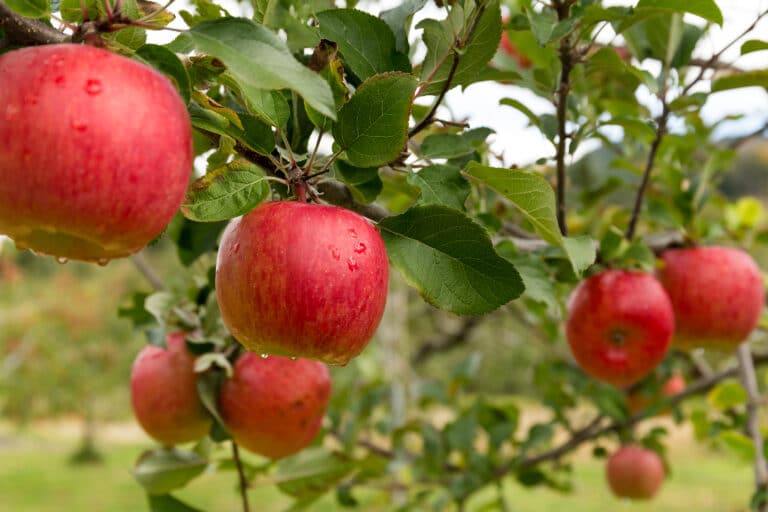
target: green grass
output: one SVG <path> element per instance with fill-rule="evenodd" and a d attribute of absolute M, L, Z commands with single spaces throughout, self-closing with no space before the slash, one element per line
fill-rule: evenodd
<path fill-rule="evenodd" d="M 0 510 L 19 512 L 53 512 L 68 511 L 105 512 L 139 512 L 147 510 L 146 499 L 130 474 L 130 467 L 139 453 L 150 445 L 136 442 L 103 445 L 105 463 L 101 465 L 73 466 L 66 461 L 77 445 L 75 441 L 53 439 L 50 433 L 35 432 L 18 436 L 0 431 Z M 750 466 L 691 443 L 685 437 L 681 442 L 676 435 L 670 453 L 674 474 L 667 481 L 656 499 L 647 503 L 622 502 L 611 496 L 604 483 L 603 464 L 586 456 L 578 456 L 574 463 L 574 493 L 563 495 L 544 489 L 525 489 L 514 483 L 505 484 L 505 495 L 511 511 L 518 512 L 545 512 L 552 511 L 585 512 L 681 512 L 694 510 L 698 512 L 741 512 L 747 510 L 746 503 L 752 490 L 752 475 Z M 196 480 L 186 489 L 178 493 L 179 497 L 206 511 L 224 512 L 241 510 L 235 488 L 235 475 L 231 471 L 217 474 L 205 474 Z M 286 510 L 291 502 L 272 487 L 252 489 L 250 496 L 253 512 L 276 512 Z M 466 509 L 492 511 L 499 508 L 488 504 L 495 500 L 495 491 L 487 490 L 470 500 Z M 381 493 L 365 494 L 371 498 L 360 510 L 371 511 L 394 510 L 380 504 Z M 350 510 L 335 506 L 329 496 L 309 510 L 317 511 Z"/>

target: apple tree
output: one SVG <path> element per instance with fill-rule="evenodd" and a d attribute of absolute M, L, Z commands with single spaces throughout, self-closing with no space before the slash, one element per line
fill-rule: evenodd
<path fill-rule="evenodd" d="M 137 420 L 163 446 L 141 455 L 134 470 L 154 511 L 197 510 L 172 495 L 206 470 L 235 470 L 244 510 L 249 510 L 248 488 L 274 484 L 304 509 L 333 492 L 340 506 L 354 506 L 376 492 L 401 510 L 466 510 L 482 494 L 489 510 L 507 510 L 502 484 L 508 479 L 561 492 L 570 490 L 572 452 L 586 445 L 607 462 L 609 487 L 620 497 L 651 498 L 675 464 L 665 456 L 665 429 L 645 421 L 668 409 L 679 422 L 691 422 L 698 439 L 722 445 L 755 464 L 751 507 L 768 511 L 768 479 L 755 366 L 767 362 L 764 274 L 768 225 L 759 197 L 728 197 L 721 187 L 742 141 L 764 134 L 767 126 L 725 142 L 717 134 L 735 119 L 703 115 L 719 95 L 752 87 L 764 101 L 768 68 L 742 66 L 749 54 L 768 50 L 759 32 L 768 11 L 758 11 L 715 47 L 709 39 L 729 26 L 715 0 L 641 0 L 617 7 L 594 0 L 480 0 L 373 2 L 254 0 L 243 6 L 196 0 L 185 6 L 144 1 L 0 0 L 0 230 L 23 247 L 54 256 L 101 262 L 135 252 L 160 233 L 192 275 L 181 284 L 133 259 L 153 287 L 122 311 L 151 343 L 134 366 L 132 388 Z M 520 143 L 477 122 L 454 117 L 450 107 L 481 81 L 499 84 L 498 116 L 523 116 L 549 145 L 529 161 L 516 158 Z M 476 383 L 494 359 L 506 362 L 547 410 L 547 417 L 525 426 L 518 403 L 477 391 Z M 529 349 L 527 362 L 504 360 L 504 344 L 489 347 L 485 361 L 466 347 L 481 338 L 499 340 L 524 336 Z M 431 374 L 426 368 L 435 355 L 457 350 L 463 355 L 451 370 Z M 708 404 L 682 408 L 686 401 L 704 394 Z M 323 362 L 348 365 L 331 369 L 332 396 Z M 683 389 L 668 384 L 681 375 L 687 382 Z M 197 440 L 190 450 L 170 446 Z M 241 448 L 264 457 L 244 457 Z"/>

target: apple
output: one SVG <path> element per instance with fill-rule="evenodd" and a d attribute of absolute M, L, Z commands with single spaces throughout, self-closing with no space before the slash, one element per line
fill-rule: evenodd
<path fill-rule="evenodd" d="M 515 60 L 519 68 L 524 69 L 528 69 L 532 66 L 532 62 L 522 53 L 518 49 L 511 41 L 507 32 L 507 31 L 502 28 L 501 41 L 500 39 L 499 49 L 508 56 Z M 504 24 L 508 23 L 508 18 L 506 17 L 502 19 Z"/>
<path fill-rule="evenodd" d="M 247 215 L 231 222 L 223 234 L 217 259 L 216 282 L 217 297 L 223 321 L 234 337 L 248 349 L 259 353 L 314 359 L 342 366 L 362 351 L 374 334 L 381 319 L 386 302 L 389 270 L 384 243 L 376 230 L 364 217 L 343 208 L 292 201 L 264 202 Z"/>
<path fill-rule="evenodd" d="M 613 269 L 596 274 L 581 282 L 574 291 L 569 301 L 566 335 L 572 354 L 584 372 L 593 377 L 619 387 L 624 387 L 640 380 L 661 362 L 670 344 L 674 326 L 673 310 L 669 298 L 661 285 L 653 275 L 644 272 Z"/>
<path fill-rule="evenodd" d="M 131 375 L 131 402 L 136 419 L 148 435 L 167 446 L 199 440 L 209 433 L 212 422 L 211 418 L 198 396 L 194 368 L 195 356 L 187 350 L 184 333 L 178 332 L 170 334 L 166 337 L 166 349 L 155 346 L 146 346 L 139 354 L 133 365 Z"/>
<path fill-rule="evenodd" d="M 276 356 L 264 358 L 257 354 L 246 352 L 238 358 L 234 366 L 233 376 L 222 384 L 219 394 L 219 409 L 227 431 L 239 445 L 250 451 L 272 459 L 282 458 L 298 452 L 309 445 L 319 430 L 330 397 L 331 383 L 328 369 L 323 363 L 302 359 L 293 360 Z"/>
<path fill-rule="evenodd" d="M 626 394 L 626 403 L 628 411 L 634 415 L 648 408 L 658 401 L 659 397 L 650 395 L 649 393 L 641 389 Z M 675 372 L 664 384 L 660 391 L 660 397 L 669 398 L 684 391 L 686 386 L 685 380 L 679 372 Z M 668 408 L 660 412 L 663 414 L 670 413 Z"/>
<path fill-rule="evenodd" d="M 765 303 L 765 290 L 759 268 L 750 255 L 738 249 L 714 246 L 667 250 L 662 255 L 663 264 L 659 272 L 659 277 L 670 297 L 675 312 L 676 326 L 673 343 L 677 348 L 688 349 L 699 347 L 733 350 L 750 335 L 757 326 Z"/>
<path fill-rule="evenodd" d="M 656 452 L 634 445 L 625 445 L 615 452 L 608 458 L 606 466 L 606 475 L 609 486 L 614 494 L 618 497 L 639 500 L 651 499 L 658 491 L 664 481 L 665 473 L 663 462 Z"/>
<path fill-rule="evenodd" d="M 184 103 L 167 77 L 141 63 L 98 48 L 71 43 L 23 48 L 0 55 L 0 233 L 11 237 L 18 247 L 56 256 L 62 261 L 72 259 L 105 263 L 113 258 L 126 256 L 137 251 L 160 234 L 180 206 L 190 177 L 193 156 L 191 123 Z"/>

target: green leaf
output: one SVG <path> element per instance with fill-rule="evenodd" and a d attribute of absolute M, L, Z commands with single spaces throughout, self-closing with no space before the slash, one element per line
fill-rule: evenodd
<path fill-rule="evenodd" d="M 293 456 L 280 460 L 277 464 L 274 479 L 278 487 L 282 492 L 297 498 L 305 498 L 322 495 L 335 485 L 354 469 L 355 465 L 353 461 L 338 453 L 329 452 L 323 448 L 308 448 Z"/>
<path fill-rule="evenodd" d="M 494 190 L 509 200 L 531 223 L 539 235 L 550 244 L 558 246 L 563 245 L 563 239 L 558 226 L 555 210 L 555 195 L 553 189 L 544 177 L 538 173 L 531 171 L 490 167 L 481 165 L 475 162 L 470 162 L 465 169 L 464 174 L 470 178 Z"/>
<path fill-rule="evenodd" d="M 717 5 L 714 0 L 640 0 L 637 5 L 637 9 L 646 8 L 656 8 L 683 13 L 690 13 L 720 25 L 724 22 L 721 10 Z"/>
<path fill-rule="evenodd" d="M 207 461 L 196 453 L 181 450 L 174 448 L 162 448 L 162 449 L 147 451 L 141 455 L 133 469 L 133 475 L 149 494 L 163 495 L 173 490 L 183 487 L 191 480 L 201 474 L 207 465 Z"/>
<path fill-rule="evenodd" d="M 724 446 L 739 458 L 745 462 L 751 462 L 755 456 L 755 449 L 754 444 L 750 438 L 743 434 L 743 433 L 731 430 L 727 430 L 720 433 L 717 439 Z"/>
<path fill-rule="evenodd" d="M 715 387 L 708 393 L 707 398 L 708 403 L 713 407 L 722 411 L 740 405 L 746 404 L 748 399 L 748 395 L 742 386 L 736 382 L 723 382 Z"/>
<path fill-rule="evenodd" d="M 5 3 L 9 8 L 17 13 L 30 18 L 41 18 L 50 16 L 50 11 L 49 2 L 46 0 L 5 0 Z"/>
<path fill-rule="evenodd" d="M 162 46 L 151 44 L 145 44 L 136 51 L 134 57 L 146 64 L 153 67 L 167 76 L 171 79 L 185 103 L 188 103 L 190 98 L 190 80 L 189 75 L 181 60 L 177 57 L 175 53 Z"/>
<path fill-rule="evenodd" d="M 335 176 L 348 185 L 355 199 L 365 204 L 369 204 L 376 199 L 383 189 L 383 183 L 378 173 L 378 167 L 360 168 L 352 166 L 341 160 L 337 159 L 334 163 Z"/>
<path fill-rule="evenodd" d="M 236 160 L 220 168 L 208 173 L 190 186 L 181 210 L 187 218 L 195 221 L 204 222 L 227 220 L 247 213 L 264 200 L 271 193 L 266 174 L 259 166 L 244 160 Z"/>
<path fill-rule="evenodd" d="M 408 283 L 418 289 L 426 301 L 440 308 L 457 314 L 468 315 L 487 313 L 518 297 L 524 289 L 520 276 L 514 266 L 502 258 L 494 251 L 487 231 L 460 212 L 443 206 L 417 206 L 398 216 L 386 218 L 379 225 L 390 258 L 393 264 L 404 276 Z"/>
<path fill-rule="evenodd" d="M 582 236 L 578 237 L 563 237 L 563 247 L 571 263 L 575 274 L 579 276 L 596 261 L 596 248 L 593 240 L 588 236 Z"/>
<path fill-rule="evenodd" d="M 423 205 L 435 204 L 447 206 L 459 210 L 465 210 L 464 204 L 470 192 L 470 185 L 462 176 L 459 168 L 454 166 L 434 164 L 424 168 L 417 172 L 409 175 L 408 182 L 420 188 L 422 192 L 416 204 Z"/>
<path fill-rule="evenodd" d="M 476 150 L 469 142 L 460 135 L 446 133 L 429 135 L 424 139 L 419 150 L 419 154 L 426 159 L 451 159 L 471 154 Z"/>
<path fill-rule="evenodd" d="M 200 509 L 195 508 L 188 505 L 169 494 L 161 495 L 154 495 L 148 494 L 148 499 L 151 512 L 204 512 Z"/>
<path fill-rule="evenodd" d="M 526 9 L 526 13 L 533 34 L 540 46 L 545 46 L 551 40 L 555 26 L 557 25 L 557 17 L 555 13 L 552 9 L 543 9 L 540 11 L 533 9 Z"/>
<path fill-rule="evenodd" d="M 522 113 L 528 118 L 531 125 L 536 127 L 539 123 L 539 118 L 537 115 L 521 102 L 512 98 L 504 98 L 500 100 L 500 104 L 503 105 L 509 106 L 516 109 Z"/>
<path fill-rule="evenodd" d="M 364 81 L 374 75 L 390 71 L 410 71 L 409 66 L 404 67 L 400 65 L 404 59 L 396 57 L 395 42 L 395 36 L 385 22 L 365 12 L 353 9 L 334 9 L 318 13 L 317 18 L 320 23 L 319 32 L 322 38 L 336 43 L 348 67 L 360 80 Z"/>
<path fill-rule="evenodd" d="M 544 303 L 554 311 L 559 307 L 559 303 L 557 299 L 554 279 L 547 270 L 546 266 L 542 259 L 533 255 L 518 253 L 512 241 L 504 240 L 496 246 L 497 252 L 503 257 L 512 263 L 519 272 L 525 287 L 524 295 L 536 301 Z"/>
<path fill-rule="evenodd" d="M 421 80 L 425 81 L 431 76 L 431 82 L 421 93 L 427 95 L 438 94 L 444 87 L 453 63 L 455 41 L 464 39 L 468 27 L 474 25 L 474 31 L 461 49 L 459 55 L 459 62 L 454 73 L 450 86 L 454 87 L 460 85 L 465 86 L 475 82 L 477 77 L 496 53 L 501 36 L 501 14 L 498 0 L 489 1 L 475 24 L 470 17 L 476 13 L 475 9 L 465 11 L 458 3 L 454 4 L 448 17 L 442 21 L 427 19 L 420 22 L 416 27 L 423 29 L 423 40 L 427 47 L 427 53 L 422 67 Z M 464 2 L 468 5 L 474 5 L 475 2 Z"/>
<path fill-rule="evenodd" d="M 193 27 L 188 33 L 199 51 L 218 57 L 227 66 L 228 70 L 242 87 L 246 97 L 255 90 L 264 89 L 269 90 L 287 88 L 294 90 L 302 96 L 306 102 L 319 112 L 333 119 L 336 118 L 335 106 L 329 85 L 319 76 L 298 62 L 282 40 L 275 34 L 266 28 L 243 18 L 223 18 L 218 20 L 203 22 Z"/>
<path fill-rule="evenodd" d="M 167 231 L 169 238 L 176 243 L 178 256 L 183 265 L 188 266 L 192 264 L 198 257 L 207 252 L 215 249 L 219 235 L 226 225 L 228 221 L 214 222 L 206 222 L 202 223 L 189 220 L 180 214 L 172 222 Z"/>
<path fill-rule="evenodd" d="M 643 141 L 650 142 L 655 136 L 656 131 L 654 127 L 646 122 L 639 119 L 620 116 L 616 116 L 600 123 L 599 126 L 615 125 L 624 128 L 626 134 Z"/>
<path fill-rule="evenodd" d="M 409 31 L 412 18 L 414 14 L 425 6 L 428 0 L 405 0 L 398 6 L 381 12 L 379 16 L 390 28 L 395 35 L 396 45 L 396 50 L 404 54 L 408 53 L 409 48 L 407 36 Z"/>
<path fill-rule="evenodd" d="M 741 49 L 741 55 L 757 51 L 768 50 L 768 41 L 756 40 L 748 40 L 742 44 Z"/>
<path fill-rule="evenodd" d="M 733 74 L 716 79 L 712 85 L 712 93 L 732 89 L 754 86 L 761 87 L 768 89 L 768 70 L 756 70 Z"/>
<path fill-rule="evenodd" d="M 361 167 L 370 167 L 383 165 L 397 158 L 407 142 L 407 130 L 412 98 L 417 83 L 413 76 L 397 72 L 392 72 L 371 77 L 360 86 L 349 102 L 344 105 L 333 128 L 333 134 L 337 143 L 346 153 L 348 161 L 353 165 Z"/>

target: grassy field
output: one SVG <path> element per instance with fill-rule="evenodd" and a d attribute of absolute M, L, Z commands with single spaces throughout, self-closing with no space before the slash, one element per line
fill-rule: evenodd
<path fill-rule="evenodd" d="M 0 429 L 0 510 L 19 512 L 139 512 L 147 510 L 144 496 L 130 474 L 131 464 L 138 454 L 151 444 L 132 439 L 104 443 L 105 464 L 92 466 L 70 466 L 66 460 L 77 444 L 71 436 L 57 435 L 56 429 L 47 428 L 19 434 Z M 574 471 L 575 491 L 568 495 L 560 495 L 544 489 L 527 490 L 511 482 L 506 485 L 505 494 L 513 512 L 543 512 L 564 510 L 570 512 L 679 512 L 694 510 L 698 512 L 741 512 L 747 510 L 746 504 L 752 488 L 752 474 L 749 466 L 691 443 L 683 436 L 676 436 L 671 448 L 674 474 L 666 483 L 656 500 L 642 504 L 618 501 L 610 495 L 604 483 L 602 464 L 587 457 L 578 457 Z M 177 495 L 204 510 L 219 512 L 239 512 L 234 473 L 226 472 L 218 474 L 205 474 Z M 276 512 L 286 510 L 291 502 L 273 488 L 257 488 L 250 492 L 253 512 Z M 493 500 L 494 494 L 487 491 L 468 502 L 468 510 L 496 510 L 485 506 Z M 390 510 L 373 496 L 360 510 L 370 511 Z M 320 511 L 351 510 L 335 506 L 330 498 L 310 509 Z"/>

